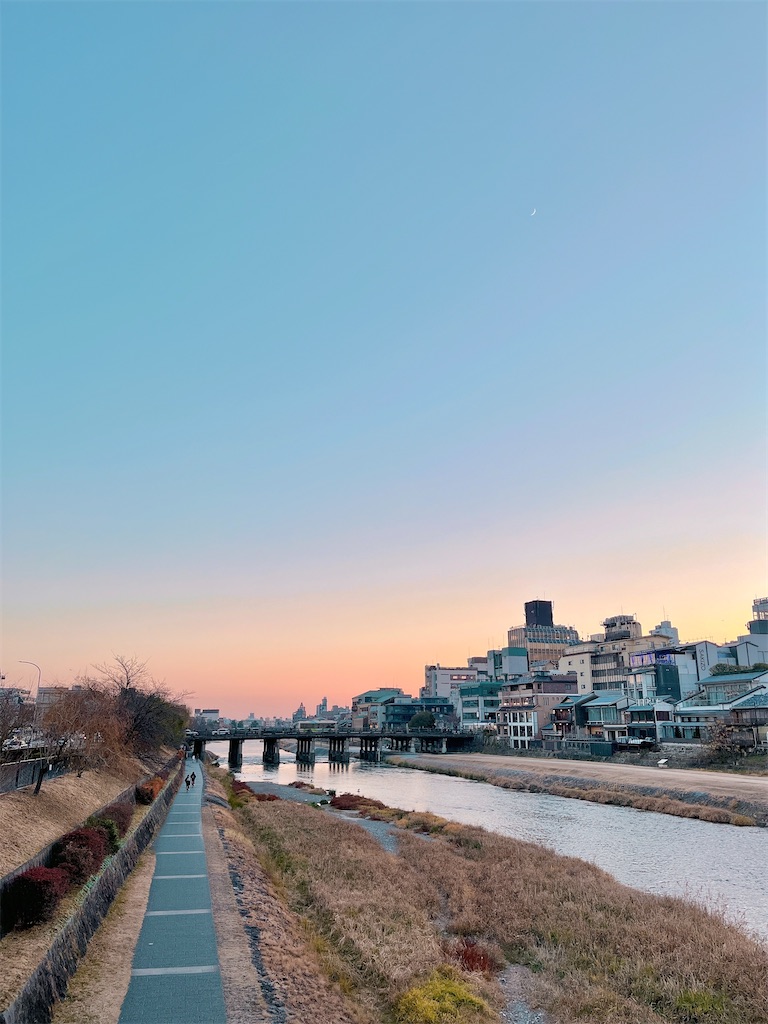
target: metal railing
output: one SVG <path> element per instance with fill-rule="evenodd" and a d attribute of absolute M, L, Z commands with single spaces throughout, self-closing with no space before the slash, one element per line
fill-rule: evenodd
<path fill-rule="evenodd" d="M 39 757 L 33 759 L 5 762 L 0 764 L 0 793 L 11 792 L 36 783 L 41 767 L 52 765 L 46 774 L 46 779 L 55 778 L 68 773 L 70 769 L 69 759 L 58 759 L 53 760 L 46 757 Z"/>

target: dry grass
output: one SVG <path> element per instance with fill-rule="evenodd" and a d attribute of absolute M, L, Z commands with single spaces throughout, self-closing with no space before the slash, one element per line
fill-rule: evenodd
<path fill-rule="evenodd" d="M 238 813 L 261 858 L 295 910 L 305 916 L 331 952 L 339 979 L 377 1016 L 395 1011 L 407 990 L 427 993 L 435 973 L 448 958 L 460 967 L 461 960 L 441 946 L 440 931 L 470 938 L 493 958 L 500 950 L 509 962 L 528 966 L 535 971 L 534 1000 L 562 1020 L 597 1024 L 766 1024 L 768 1017 L 768 952 L 734 927 L 682 900 L 651 896 L 623 886 L 592 865 L 539 847 L 420 813 L 374 808 L 370 816 L 382 817 L 405 829 L 399 858 L 386 853 L 356 827 L 310 807 L 280 802 L 248 805 Z M 475 985 L 473 990 L 498 1005 L 494 990 Z M 407 830 L 429 833 L 429 842 Z M 408 1005 L 421 1005 L 414 996 Z"/>
<path fill-rule="evenodd" d="M 737 930 L 705 911 L 679 900 L 652 896 L 626 888 L 592 865 L 473 827 L 444 823 L 441 840 L 426 844 L 416 838 L 405 839 L 401 849 L 405 861 L 422 872 L 425 886 L 445 899 L 453 931 L 499 944 L 510 960 L 532 966 L 544 975 L 541 993 L 550 1010 L 565 1018 L 627 1024 L 657 1021 L 764 1024 L 768 1018 L 768 952 Z M 414 816 L 403 815 L 400 822 L 412 828 Z M 431 835 L 439 834 L 432 823 Z"/>
<path fill-rule="evenodd" d="M 321 962 L 325 956 L 323 940 L 301 918 L 286 907 L 267 878 L 257 859 L 253 846 L 230 811 L 217 807 L 212 811 L 222 836 L 230 870 L 237 876 L 241 918 L 238 922 L 241 938 L 245 940 L 243 918 L 258 946 L 258 969 L 254 966 L 252 952 L 244 940 L 233 967 L 240 979 L 238 991 L 236 978 L 227 974 L 228 955 L 220 948 L 228 1021 L 232 1024 L 250 1024 L 257 1020 L 281 1020 L 286 1024 L 302 1024 L 323 1019 L 339 1024 L 374 1024 L 374 1020 L 363 1007 L 356 1006 Z M 218 927 L 222 906 L 216 902 L 217 932 L 221 944 L 221 935 Z M 212 896 L 216 901 L 216 887 L 212 884 Z M 271 1007 L 271 1012 L 263 1010 L 266 1003 Z M 322 1018 L 317 1011 L 322 1007 Z"/>
<path fill-rule="evenodd" d="M 305 919 L 308 932 L 329 976 L 347 993 L 353 994 L 371 1020 L 381 1020 L 411 988 L 428 980 L 447 960 L 434 919 L 440 916 L 442 897 L 434 890 L 426 894 L 420 870 L 385 852 L 373 838 L 355 825 L 309 806 L 282 801 L 268 804 L 250 803 L 237 813 L 247 835 L 253 840 L 259 859 L 292 908 Z M 457 1022 L 475 1019 L 477 1009 L 468 1002 L 453 1019 Z M 491 998 L 500 1003 L 499 992 L 492 989 Z"/>
<path fill-rule="evenodd" d="M 137 764 L 133 773 L 127 775 L 102 772 L 88 772 L 79 778 L 73 774 L 45 781 L 38 796 L 34 796 L 32 787 L 0 795 L 0 834 L 3 838 L 0 854 L 0 875 L 4 875 L 22 864 L 60 836 L 83 822 L 91 813 L 106 804 L 129 786 L 142 772 Z"/>

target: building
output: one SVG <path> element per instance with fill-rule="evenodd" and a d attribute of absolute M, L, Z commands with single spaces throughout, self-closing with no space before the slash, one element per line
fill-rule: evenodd
<path fill-rule="evenodd" d="M 675 645 L 679 645 L 680 642 L 678 629 L 672 626 L 670 620 L 664 620 L 651 630 L 649 635 L 658 636 L 665 636 Z"/>
<path fill-rule="evenodd" d="M 306 720 L 307 716 L 305 707 L 302 701 L 297 710 L 293 712 L 292 717 L 292 722 L 297 723 Z"/>
<path fill-rule="evenodd" d="M 369 706 L 369 728 L 385 731 L 405 731 L 416 713 L 424 712 L 431 713 L 435 719 L 435 727 L 441 729 L 455 728 L 458 722 L 453 705 L 447 697 L 433 697 L 419 698 L 404 696 L 394 696 Z"/>
<path fill-rule="evenodd" d="M 768 672 L 758 669 L 740 673 L 713 674 L 702 681 L 700 690 L 688 698 L 677 703 L 671 721 L 660 727 L 660 737 L 664 740 L 680 740 L 706 743 L 713 725 L 720 724 L 733 728 L 740 716 L 744 718 L 749 707 L 747 698 L 756 697 L 755 718 L 759 718 L 759 706 L 763 695 L 768 693 Z M 756 725 L 759 723 L 743 721 L 744 726 Z"/>
<path fill-rule="evenodd" d="M 555 624 L 553 620 L 553 604 L 548 601 L 536 600 L 525 603 L 526 624 L 508 629 L 508 648 L 525 649 L 529 668 L 550 663 L 557 665 L 569 646 L 579 642 L 578 632 L 571 626 Z"/>
<path fill-rule="evenodd" d="M 460 687 L 467 683 L 477 683 L 479 673 L 477 667 L 444 667 L 437 663 L 432 665 L 425 665 L 425 681 L 419 692 L 420 697 L 424 698 L 433 697 L 447 697 L 452 703 L 457 714 L 459 714 L 461 705 L 459 693 Z M 470 659 L 474 662 L 479 659 Z"/>
<path fill-rule="evenodd" d="M 615 743 L 625 743 L 628 737 L 627 724 L 624 713 L 630 704 L 630 700 L 623 691 L 604 691 L 592 695 L 592 699 L 586 702 L 582 707 L 586 714 L 585 728 L 590 738 Z"/>
<path fill-rule="evenodd" d="M 220 709 L 194 709 L 194 717 L 207 724 L 218 721 L 220 717 Z"/>
<path fill-rule="evenodd" d="M 44 712 L 60 700 L 69 693 L 74 693 L 84 690 L 82 686 L 76 684 L 71 687 L 59 686 L 42 686 L 38 688 L 35 700 L 36 710 Z"/>
<path fill-rule="evenodd" d="M 527 673 L 501 686 L 500 703 L 496 718 L 499 735 L 506 738 L 513 748 L 528 748 L 532 742 L 541 740 L 545 730 L 551 730 L 554 711 L 566 695 L 576 695 L 578 688 L 576 672 L 562 675 L 542 670 Z"/>
<path fill-rule="evenodd" d="M 629 658 L 630 664 L 627 686 L 627 692 L 637 701 L 652 701 L 656 698 L 667 698 L 675 701 L 686 698 L 699 689 L 699 678 L 694 652 L 686 649 L 677 649 L 670 647 L 639 653 L 632 653 Z"/>
<path fill-rule="evenodd" d="M 460 688 L 459 696 L 460 704 L 460 720 L 462 729 L 475 729 L 491 727 L 495 728 L 496 722 L 496 714 L 500 704 L 500 694 L 501 682 L 493 680 L 464 683 Z"/>
<path fill-rule="evenodd" d="M 594 696 L 592 692 L 584 694 L 580 693 L 564 697 L 562 701 L 553 708 L 552 715 L 551 728 L 546 731 L 555 739 L 563 739 L 581 732 L 586 728 L 587 717 L 585 707 Z"/>
<path fill-rule="evenodd" d="M 406 696 L 401 688 L 377 688 L 365 692 L 352 698 L 351 719 L 352 729 L 369 729 L 374 727 L 371 723 L 371 709 L 392 697 L 401 697 Z M 379 722 L 378 712 L 374 710 L 373 717 L 374 722 Z"/>
<path fill-rule="evenodd" d="M 741 697 L 731 705 L 731 720 L 734 726 L 742 733 L 751 732 L 754 746 L 768 747 L 768 686 L 764 686 L 751 694 Z"/>
<path fill-rule="evenodd" d="M 577 671 L 580 692 L 621 691 L 630 692 L 634 699 L 655 697 L 655 693 L 634 693 L 630 687 L 638 684 L 637 679 L 631 677 L 631 655 L 669 648 L 670 642 L 666 635 L 642 636 L 642 628 L 633 615 L 623 614 L 606 618 L 603 623 L 605 630 L 603 634 L 595 634 L 598 638 L 572 645 L 559 660 L 559 672 Z M 640 683 L 648 683 L 648 676 L 640 679 Z"/>
<path fill-rule="evenodd" d="M 651 702 L 630 704 L 625 713 L 627 724 L 628 744 L 639 744 L 643 742 L 658 742 L 661 737 L 661 725 L 672 720 L 675 705 L 672 701 L 662 700 L 658 700 Z"/>

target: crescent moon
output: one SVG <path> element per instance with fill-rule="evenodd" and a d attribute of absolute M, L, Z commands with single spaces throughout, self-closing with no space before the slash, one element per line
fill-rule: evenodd
<path fill-rule="evenodd" d="M 530 215 L 530 216 L 534 216 L 536 213 L 536 209 L 535 207 Z"/>

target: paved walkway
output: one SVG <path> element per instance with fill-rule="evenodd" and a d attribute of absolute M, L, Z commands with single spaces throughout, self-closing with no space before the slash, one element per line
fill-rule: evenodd
<path fill-rule="evenodd" d="M 156 865 L 143 924 L 134 955 L 130 985 L 120 1015 L 120 1024 L 226 1024 L 226 1018 L 201 823 L 201 807 L 203 791 L 202 766 L 192 758 L 186 761 L 186 773 L 196 772 L 196 785 L 188 793 L 183 782 L 170 808 L 166 822 L 154 841 Z"/>

